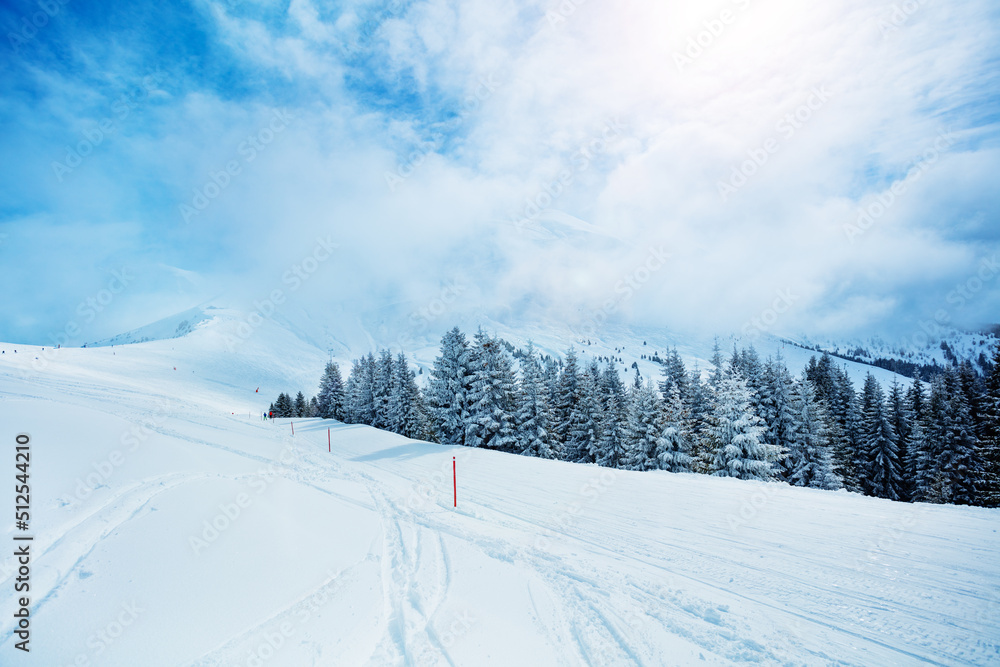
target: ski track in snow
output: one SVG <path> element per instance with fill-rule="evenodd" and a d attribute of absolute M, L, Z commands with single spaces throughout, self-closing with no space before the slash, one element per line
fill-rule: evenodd
<path fill-rule="evenodd" d="M 648 523 L 642 512 L 561 523 L 543 503 L 545 494 L 522 502 L 509 496 L 509 487 L 485 485 L 456 509 L 442 495 L 413 507 L 404 501 L 433 464 L 404 465 L 402 455 L 358 460 L 357 452 L 388 452 L 411 446 L 410 441 L 367 429 L 330 423 L 346 452 L 326 452 L 325 424 L 303 420 L 294 439 L 287 434 L 285 422 L 267 424 L 197 408 L 159 420 L 153 405 L 179 400 L 168 393 L 148 391 L 130 380 L 123 386 L 102 386 L 94 378 L 43 376 L 0 393 L 1 400 L 29 400 L 95 410 L 140 425 L 168 441 L 217 453 L 243 472 L 165 472 L 118 483 L 98 505 L 66 513 L 36 537 L 33 567 L 34 612 L 40 623 L 57 611 L 64 593 L 99 546 L 114 547 L 113 538 L 150 513 L 152 501 L 165 492 L 219 480 L 240 483 L 259 475 L 278 478 L 334 499 L 340 505 L 376 513 L 379 523 L 378 538 L 369 551 L 275 609 L 261 609 L 254 620 L 183 662 L 194 667 L 236 664 L 244 658 L 245 646 L 268 628 L 300 614 L 317 592 L 360 576 L 366 565 L 377 564 L 381 609 L 373 632 L 361 638 L 368 665 L 462 665 L 458 650 L 444 638 L 448 606 L 457 592 L 455 569 L 488 562 L 518 572 L 528 606 L 515 611 L 536 628 L 561 665 L 658 665 L 680 660 L 711 664 L 987 664 L 1000 662 L 1000 575 L 994 539 L 981 541 L 971 559 L 942 565 L 923 552 L 873 550 L 868 541 L 836 545 L 845 562 L 835 564 L 816 541 L 798 545 L 754 526 L 741 535 L 717 525 L 692 529 L 690 523 Z M 947 555 L 948 539 L 914 527 L 907 539 Z M 331 665 L 320 642 L 311 655 L 312 665 Z M 285 464 L 274 456 L 278 446 L 294 451 L 294 462 Z M 364 489 L 369 498 L 361 500 L 343 489 L 345 481 Z M 257 445 L 245 449 L 234 432 L 255 437 Z M 12 574 L 0 582 L 7 597 L 11 588 Z M 768 511 L 780 512 L 783 500 L 775 500 Z M 547 536 L 549 548 L 538 547 L 538 536 Z M 441 461 L 452 455 L 450 448 L 441 448 Z"/>

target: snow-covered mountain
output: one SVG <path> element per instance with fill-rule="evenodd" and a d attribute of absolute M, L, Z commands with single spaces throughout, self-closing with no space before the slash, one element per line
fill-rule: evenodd
<path fill-rule="evenodd" d="M 272 350 L 289 357 L 287 367 L 295 369 L 296 387 L 274 381 L 279 372 L 274 369 L 246 382 L 266 388 L 269 400 L 282 391 L 315 392 L 325 360 L 336 360 L 346 374 L 353 359 L 384 347 L 405 352 L 419 372 L 418 381 L 423 382 L 439 352 L 441 336 L 454 325 L 471 335 L 480 327 L 522 348 L 530 341 L 544 354 L 561 358 L 572 345 L 585 363 L 591 359 L 614 359 L 623 378 L 630 379 L 637 368 L 643 378 L 659 378 L 662 366 L 656 361 L 676 347 L 687 367 L 710 372 L 716 337 L 686 335 L 661 327 L 608 323 L 584 329 L 559 322 L 527 322 L 519 318 L 498 319 L 449 311 L 444 303 L 402 317 L 394 313 L 349 314 L 344 307 L 308 310 L 291 302 L 277 307 L 235 308 L 217 300 L 105 340 L 87 344 L 92 348 L 191 337 L 198 346 L 216 349 L 221 358 L 258 358 L 266 369 Z M 757 333 L 753 335 L 733 334 L 717 337 L 724 359 L 734 350 L 753 345 L 762 358 L 780 355 L 793 373 L 798 374 L 812 357 L 829 350 L 847 370 L 857 388 L 871 372 L 884 385 L 904 377 L 872 363 L 880 357 L 942 366 L 949 361 L 941 346 L 898 348 L 876 338 L 865 341 L 822 342 L 806 337 L 794 339 Z M 988 354 L 995 340 L 991 335 L 953 333 L 947 340 L 960 359 L 977 359 L 980 352 Z"/>
<path fill-rule="evenodd" d="M 314 343 L 342 336 L 337 359 L 366 351 L 363 345 L 391 344 L 353 320 L 337 330 L 315 319 L 284 322 L 218 306 L 186 316 L 192 331 L 178 337 L 166 319 L 162 338 L 134 344 L 56 350 L 0 343 L 0 438 L 11 444 L 17 432 L 31 435 L 31 516 L 30 533 L 30 654 L 14 649 L 17 563 L 11 548 L 0 559 L 3 665 L 301 665 L 837 664 L 991 664 L 1000 659 L 1000 539 L 997 511 L 974 507 L 909 505 L 850 494 L 659 471 L 639 473 L 417 442 L 374 429 L 317 420 L 262 422 L 259 414 L 277 392 L 312 386 L 330 353 Z M 587 354 L 620 355 L 626 366 L 644 352 L 677 344 L 686 359 L 705 365 L 712 341 L 682 342 L 663 332 L 630 332 L 609 327 L 578 346 Z M 490 321 L 499 334 L 560 353 L 570 341 L 553 326 L 520 329 Z M 425 368 L 436 352 L 436 331 L 411 337 L 413 358 Z M 781 351 L 794 366 L 807 354 L 769 338 L 755 341 L 763 355 Z M 453 456 L 457 470 L 457 508 L 452 489 Z"/>

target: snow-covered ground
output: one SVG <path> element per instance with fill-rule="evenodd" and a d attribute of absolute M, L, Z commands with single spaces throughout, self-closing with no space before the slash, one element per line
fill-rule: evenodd
<path fill-rule="evenodd" d="M 13 494 L 8 490 L 7 546 L 0 552 L 0 665 L 384 665 L 839 664 L 997 664 L 1000 651 L 1000 510 L 901 504 L 851 495 L 691 475 L 627 472 L 416 442 L 366 427 L 310 420 L 264 424 L 259 415 L 278 392 L 314 389 L 327 355 L 281 327 L 262 325 L 241 338 L 235 330 L 202 322 L 187 336 L 132 345 L 56 350 L 0 344 L 0 434 L 13 487 L 15 433 L 31 435 L 31 653 L 14 649 L 15 580 Z M 452 507 L 452 457 L 458 470 L 458 507 Z"/>

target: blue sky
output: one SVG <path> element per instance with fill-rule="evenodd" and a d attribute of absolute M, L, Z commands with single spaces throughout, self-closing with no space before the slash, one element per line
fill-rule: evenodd
<path fill-rule="evenodd" d="M 783 293 L 791 304 L 766 329 L 780 334 L 909 336 L 935 317 L 966 327 L 1000 320 L 1000 299 L 991 261 L 999 249 L 1000 6 L 991 1 L 890 3 L 843 1 L 812 7 L 784 0 L 693 2 L 365 2 L 261 1 L 104 3 L 54 0 L 50 3 L 8 2 L 0 9 L 0 121 L 0 261 L 7 289 L 0 319 L 0 340 L 45 344 L 74 324 L 73 344 L 112 335 L 214 298 L 250 304 L 314 249 L 317 238 L 332 238 L 341 249 L 294 298 L 310 309 L 345 308 L 401 321 L 456 280 L 467 286 L 461 309 L 567 322 L 586 321 L 613 300 L 616 317 L 702 332 L 737 332 L 770 310 Z M 643 269 L 651 248 L 663 248 L 670 258 L 653 272 Z M 109 301 L 90 317 L 88 298 Z"/>

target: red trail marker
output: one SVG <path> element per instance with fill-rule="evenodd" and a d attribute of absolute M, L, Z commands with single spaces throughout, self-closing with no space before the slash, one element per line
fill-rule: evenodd
<path fill-rule="evenodd" d="M 328 427 L 328 452 L 330 452 L 332 451 L 331 447 L 330 434 L 330 430 Z"/>
<path fill-rule="evenodd" d="M 294 435 L 294 421 L 290 422 L 291 426 L 291 434 Z"/>
<path fill-rule="evenodd" d="M 454 507 L 458 508 L 457 507 L 457 476 L 456 461 L 453 455 L 453 480 L 454 502 Z"/>

